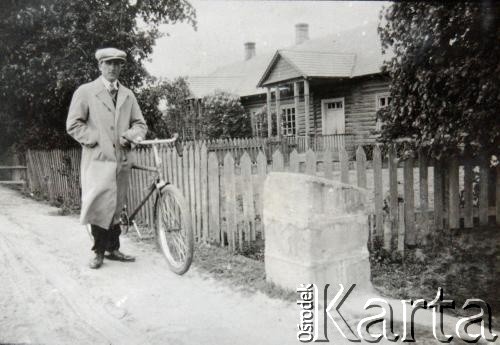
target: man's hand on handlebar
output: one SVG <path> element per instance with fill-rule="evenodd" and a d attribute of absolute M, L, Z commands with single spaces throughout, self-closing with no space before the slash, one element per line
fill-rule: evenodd
<path fill-rule="evenodd" d="M 135 148 L 135 146 L 139 145 L 143 139 L 142 137 L 137 137 L 136 139 L 132 140 L 130 140 L 124 137 L 121 137 L 120 140 L 120 145 L 124 148 Z"/>
<path fill-rule="evenodd" d="M 119 142 L 121 147 L 124 148 L 129 148 L 131 145 L 130 141 L 124 137 L 122 137 L 124 136 L 120 137 Z"/>

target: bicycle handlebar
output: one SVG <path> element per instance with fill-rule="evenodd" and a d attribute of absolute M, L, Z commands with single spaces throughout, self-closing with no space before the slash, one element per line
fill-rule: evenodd
<path fill-rule="evenodd" d="M 151 140 L 133 141 L 132 143 L 136 145 L 144 145 L 163 144 L 168 144 L 173 143 L 178 139 L 178 135 L 179 134 L 175 133 L 172 138 L 168 139 L 155 139 Z"/>

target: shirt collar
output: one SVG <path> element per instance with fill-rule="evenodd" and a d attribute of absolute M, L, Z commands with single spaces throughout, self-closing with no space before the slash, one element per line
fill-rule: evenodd
<path fill-rule="evenodd" d="M 112 83 L 107 80 L 103 77 L 101 75 L 101 79 L 104 85 L 109 92 L 111 89 L 111 85 L 113 85 L 115 89 L 118 89 L 118 80 L 116 80 Z"/>

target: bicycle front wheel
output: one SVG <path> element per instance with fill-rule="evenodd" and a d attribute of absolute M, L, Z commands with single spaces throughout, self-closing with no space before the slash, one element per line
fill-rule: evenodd
<path fill-rule="evenodd" d="M 188 206 L 181 192 L 174 185 L 167 185 L 162 188 L 156 201 L 155 212 L 155 223 L 157 240 L 171 270 L 180 275 L 184 274 L 189 268 L 192 262 L 194 246 L 194 238 Z"/>

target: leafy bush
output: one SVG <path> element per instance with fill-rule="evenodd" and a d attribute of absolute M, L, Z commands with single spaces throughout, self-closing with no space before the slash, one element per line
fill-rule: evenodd
<path fill-rule="evenodd" d="M 209 139 L 228 138 L 239 138 L 252 136 L 252 132 L 250 116 L 246 113 L 239 99 L 239 96 L 223 91 L 217 91 L 212 94 L 204 97 L 202 101 L 203 115 L 201 122 L 202 126 L 201 130 L 205 138 Z"/>

